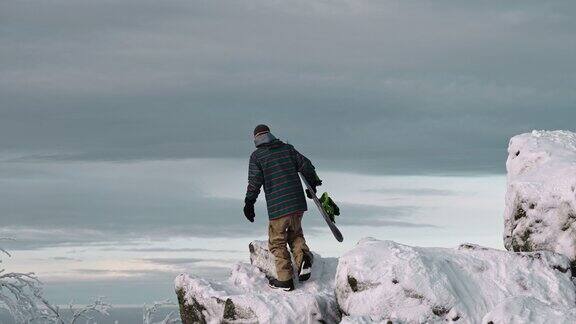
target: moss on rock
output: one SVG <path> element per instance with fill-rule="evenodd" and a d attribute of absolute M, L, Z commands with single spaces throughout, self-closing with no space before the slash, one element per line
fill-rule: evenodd
<path fill-rule="evenodd" d="M 192 299 L 192 304 L 187 303 L 185 298 L 185 294 L 183 289 L 179 289 L 176 293 L 178 298 L 180 314 L 183 324 L 203 324 L 207 323 L 203 313 L 206 309 L 194 299 Z"/>

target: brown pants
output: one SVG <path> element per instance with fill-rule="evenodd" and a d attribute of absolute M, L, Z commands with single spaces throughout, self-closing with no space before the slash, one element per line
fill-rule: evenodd
<path fill-rule="evenodd" d="M 278 280 L 283 281 L 292 279 L 292 266 L 290 254 L 287 249 L 286 244 L 289 245 L 297 267 L 299 269 L 303 260 L 304 255 L 310 251 L 304 238 L 301 223 L 303 212 L 296 213 L 275 219 L 269 221 L 269 249 L 275 257 Z"/>

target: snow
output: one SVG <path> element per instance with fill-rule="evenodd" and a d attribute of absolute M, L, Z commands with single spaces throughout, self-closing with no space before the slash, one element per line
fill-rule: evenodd
<path fill-rule="evenodd" d="M 490 312 L 483 318 L 482 323 L 520 323 L 543 324 L 548 324 L 552 323 L 559 324 L 571 324 L 576 323 L 576 318 L 574 314 L 566 311 L 565 309 L 557 308 L 535 298 L 528 296 L 520 296 L 506 299 L 500 303 Z"/>
<path fill-rule="evenodd" d="M 576 259 L 576 133 L 569 131 L 535 131 L 515 136 L 510 141 L 508 149 L 507 170 L 507 187 L 505 213 L 505 231 L 504 238 L 506 249 L 516 251 L 526 251 L 547 250 L 564 254 L 572 260 Z"/>
<path fill-rule="evenodd" d="M 385 322 L 391 320 L 395 323 L 429 323 L 457 321 L 461 323 L 476 323 L 492 321 L 496 323 L 516 323 L 536 322 L 549 318 L 558 319 L 558 323 L 576 322 L 576 295 L 571 276 L 569 260 L 564 256 L 550 252 L 536 252 L 516 253 L 485 248 L 465 243 L 456 249 L 411 247 L 393 242 L 367 238 L 360 241 L 357 246 L 340 257 L 336 275 L 336 295 L 338 304 L 345 315 L 342 322 L 353 323 Z"/>
<path fill-rule="evenodd" d="M 319 254 L 314 254 L 314 263 L 312 269 L 312 276 L 308 281 L 303 283 L 295 282 L 296 290 L 292 292 L 286 292 L 270 288 L 265 274 L 275 274 L 273 257 L 266 247 L 267 243 L 262 241 L 255 241 L 250 244 L 252 264 L 238 263 L 232 267 L 231 274 L 226 282 L 217 282 L 206 280 L 190 275 L 182 274 L 175 279 L 175 288 L 177 292 L 182 291 L 186 305 L 195 305 L 201 314 L 197 320 L 212 323 L 218 323 L 233 320 L 244 323 L 306 323 L 322 321 L 329 323 L 339 322 L 340 318 L 333 291 L 336 265 L 337 260 L 333 258 L 322 258 Z"/>
<path fill-rule="evenodd" d="M 470 323 L 576 323 L 576 290 L 570 270 L 570 261 L 566 256 L 548 251 L 534 252 L 511 252 L 486 248 L 471 244 L 463 244 L 456 248 L 433 248 L 413 247 L 393 242 L 364 238 L 352 249 L 339 258 L 323 258 L 316 254 L 310 281 L 296 284 L 296 290 L 291 293 L 268 288 L 266 275 L 274 275 L 274 260 L 264 241 L 255 241 L 250 244 L 251 263 L 238 263 L 233 266 L 228 281 L 216 282 L 184 274 L 175 278 L 175 288 L 181 295 L 180 305 L 192 320 L 182 322 L 233 323 L 312 323 L 322 321 L 329 323 L 339 322 L 342 314 L 342 323 L 436 323 L 447 322 Z"/>
<path fill-rule="evenodd" d="M 447 322 L 470 323 L 576 323 L 576 290 L 570 270 L 570 261 L 566 256 L 549 251 L 531 252 L 511 252 L 486 248 L 471 244 L 463 244 L 456 248 L 433 248 L 413 247 L 393 242 L 364 238 L 352 249 L 339 258 L 323 258 L 316 254 L 310 280 L 303 283 L 296 282 L 296 290 L 291 293 L 268 288 L 266 275 L 275 275 L 274 258 L 262 240 L 250 243 L 250 263 L 237 263 L 232 267 L 230 276 L 226 281 L 218 282 L 183 274 L 175 278 L 175 288 L 180 294 L 181 309 L 191 320 L 182 319 L 184 323 L 198 322 L 217 323 L 225 322 L 244 323 L 311 323 L 323 321 L 327 323 L 357 323 L 436 323 Z"/>

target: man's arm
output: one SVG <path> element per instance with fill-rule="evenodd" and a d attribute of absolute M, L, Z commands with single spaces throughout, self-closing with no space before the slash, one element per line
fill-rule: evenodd
<path fill-rule="evenodd" d="M 249 166 L 247 191 L 246 193 L 245 202 L 250 202 L 248 203 L 254 204 L 260 192 L 260 189 L 263 184 L 264 179 L 262 170 L 256 158 L 255 154 L 252 154 L 250 158 Z"/>
<path fill-rule="evenodd" d="M 313 165 L 309 159 L 300 153 L 292 146 L 291 149 L 297 167 L 297 171 L 302 173 L 305 178 L 310 185 L 314 188 L 321 185 L 322 183 L 317 174 Z"/>

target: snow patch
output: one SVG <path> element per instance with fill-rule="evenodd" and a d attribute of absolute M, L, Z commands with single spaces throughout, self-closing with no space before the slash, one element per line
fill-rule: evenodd
<path fill-rule="evenodd" d="M 555 323 L 556 324 L 571 324 L 576 323 L 576 317 L 574 312 L 566 312 L 566 310 L 561 308 L 557 308 L 553 305 L 548 304 L 538 299 L 528 296 L 520 296 L 506 299 L 499 304 L 483 318 L 482 323 L 520 323 L 543 324 Z"/>
<path fill-rule="evenodd" d="M 442 322 L 479 323 L 487 318 L 496 323 L 512 323 L 516 318 L 529 320 L 549 317 L 555 318 L 561 314 L 570 321 L 575 321 L 576 294 L 569 269 L 569 260 L 564 256 L 549 252 L 515 253 L 486 248 L 470 244 L 463 244 L 458 249 L 412 247 L 389 241 L 382 241 L 369 238 L 360 241 L 357 246 L 339 259 L 336 276 L 336 298 L 341 309 L 346 316 L 343 322 L 352 323 L 385 322 L 389 320 L 395 323 L 431 323 Z"/>

